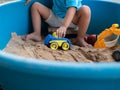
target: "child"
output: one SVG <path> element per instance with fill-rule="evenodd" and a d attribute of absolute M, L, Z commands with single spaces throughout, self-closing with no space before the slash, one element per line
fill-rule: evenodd
<path fill-rule="evenodd" d="M 74 44 L 84 47 L 91 47 L 91 45 L 86 42 L 85 39 L 84 39 L 89 25 L 91 14 L 90 8 L 88 6 L 80 4 L 82 0 L 53 0 L 53 4 L 52 9 L 48 8 L 42 4 L 37 2 L 34 3 L 31 8 L 31 13 L 33 26 L 34 32 L 25 36 L 24 39 L 24 40 L 28 40 L 41 41 L 41 19 L 42 19 L 51 26 L 54 27 L 58 27 L 56 31 L 56 35 L 57 34 L 59 38 L 64 37 L 65 37 L 67 29 L 68 28 L 78 29 L 78 33 L 76 39 L 74 40 Z"/>

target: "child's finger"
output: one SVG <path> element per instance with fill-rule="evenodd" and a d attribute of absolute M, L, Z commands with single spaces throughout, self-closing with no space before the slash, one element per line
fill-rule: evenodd
<path fill-rule="evenodd" d="M 58 32 L 58 37 L 61 38 L 61 32 Z"/>
<path fill-rule="evenodd" d="M 63 35 L 64 38 L 66 36 L 66 32 L 64 30 Z"/>

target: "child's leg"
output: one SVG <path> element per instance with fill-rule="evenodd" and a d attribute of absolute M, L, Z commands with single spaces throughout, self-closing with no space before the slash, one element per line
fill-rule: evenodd
<path fill-rule="evenodd" d="M 86 34 L 89 24 L 91 16 L 91 12 L 89 7 L 84 5 L 79 9 L 81 10 L 78 10 L 73 20 L 73 23 L 77 25 L 79 27 L 78 34 L 76 40 L 76 44 L 83 47 L 90 47 L 92 46 L 87 43 L 87 41 L 86 43 L 84 39 L 86 35 Z"/>
<path fill-rule="evenodd" d="M 28 40 L 41 41 L 41 19 L 43 18 L 45 20 L 49 17 L 50 13 L 50 9 L 41 4 L 37 2 L 36 2 L 32 5 L 31 10 L 32 21 L 34 32 L 25 36 L 23 39 Z"/>

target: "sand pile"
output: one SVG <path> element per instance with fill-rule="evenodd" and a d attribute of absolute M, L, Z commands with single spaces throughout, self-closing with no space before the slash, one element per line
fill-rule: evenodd
<path fill-rule="evenodd" d="M 112 53 L 112 49 L 116 49 L 117 48 L 107 49 L 109 48 L 104 49 L 88 48 L 81 47 L 75 46 L 72 47 L 72 50 L 62 51 L 64 50 L 53 50 L 44 45 L 43 43 L 30 41 L 23 41 L 20 36 L 19 37 L 16 33 L 12 33 L 12 37 L 6 47 L 3 51 L 15 54 L 21 56 L 28 58 L 36 58 L 40 60 L 42 59 L 47 60 L 54 60 L 52 61 L 56 60 L 59 61 L 76 62 L 114 62 L 114 61 L 111 55 Z"/>

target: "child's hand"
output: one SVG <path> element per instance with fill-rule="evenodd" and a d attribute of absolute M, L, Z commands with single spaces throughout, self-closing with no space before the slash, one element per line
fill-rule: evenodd
<path fill-rule="evenodd" d="M 26 5 L 32 1 L 30 0 L 26 0 L 25 5 Z"/>
<path fill-rule="evenodd" d="M 63 26 L 60 26 L 56 31 L 57 36 L 60 38 L 65 37 L 67 28 Z"/>

